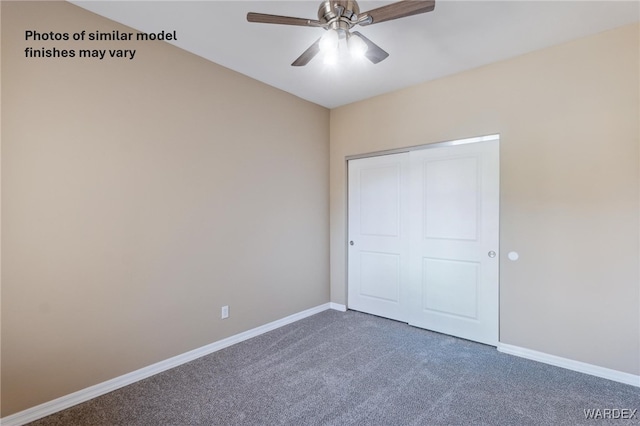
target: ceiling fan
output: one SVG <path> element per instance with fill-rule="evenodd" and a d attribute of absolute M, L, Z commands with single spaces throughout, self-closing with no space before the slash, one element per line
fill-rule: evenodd
<path fill-rule="evenodd" d="M 248 22 L 317 27 L 327 30 L 325 34 L 317 40 L 290 65 L 295 66 L 304 66 L 319 53 L 323 51 L 325 62 L 330 63 L 336 63 L 340 52 L 348 51 L 351 56 L 364 56 L 376 65 L 390 55 L 381 48 L 357 31 L 349 31 L 356 25 L 364 26 L 432 11 L 435 7 L 435 0 L 403 0 L 361 13 L 356 0 L 324 0 L 319 7 L 317 20 L 265 14 L 251 12 L 247 14 Z"/>

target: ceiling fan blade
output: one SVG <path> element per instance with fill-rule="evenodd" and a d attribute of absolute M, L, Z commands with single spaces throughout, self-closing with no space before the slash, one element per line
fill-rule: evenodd
<path fill-rule="evenodd" d="M 360 25 L 368 25 L 387 21 L 400 18 L 428 12 L 434 10 L 435 6 L 435 0 L 402 0 L 397 2 L 368 11 L 360 14 L 360 16 L 369 16 L 371 20 L 364 20 Z"/>
<path fill-rule="evenodd" d="M 387 58 L 389 54 L 370 40 L 357 31 L 353 31 L 352 34 L 358 36 L 367 44 L 368 48 L 365 55 L 372 63 L 376 64 Z"/>
<path fill-rule="evenodd" d="M 320 27 L 324 25 L 320 21 L 301 18 L 274 15 L 250 12 L 247 15 L 247 21 L 250 22 L 260 23 L 275 24 L 292 25 L 301 26 Z"/>
<path fill-rule="evenodd" d="M 320 50 L 319 46 L 321 38 L 318 39 L 290 65 L 295 66 L 303 66 L 305 65 L 318 54 Z"/>

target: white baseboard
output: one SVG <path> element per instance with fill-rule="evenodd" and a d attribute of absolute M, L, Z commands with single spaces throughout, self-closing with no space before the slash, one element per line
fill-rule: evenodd
<path fill-rule="evenodd" d="M 327 303 L 286 317 L 196 349 L 98 384 L 0 419 L 0 426 L 20 426 L 63 410 L 162 372 L 194 360 L 243 341 L 260 335 L 329 309 L 344 310 L 344 306 L 331 303 Z"/>
<path fill-rule="evenodd" d="M 330 305 L 330 309 L 336 310 L 342 312 L 346 312 L 347 309 L 345 305 L 332 302 L 330 302 L 329 305 Z"/>
<path fill-rule="evenodd" d="M 512 345 L 502 343 L 498 343 L 497 349 L 501 352 L 567 369 L 595 376 L 630 385 L 640 387 L 640 376 L 590 364 L 565 358 Z"/>

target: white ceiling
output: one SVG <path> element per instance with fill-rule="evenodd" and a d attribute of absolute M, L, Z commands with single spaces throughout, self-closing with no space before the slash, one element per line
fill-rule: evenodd
<path fill-rule="evenodd" d="M 634 1 L 470 1 L 436 0 L 436 9 L 432 12 L 356 29 L 391 54 L 387 59 L 376 65 L 368 62 L 330 69 L 317 57 L 304 67 L 291 67 L 291 63 L 325 31 L 318 28 L 249 23 L 245 20 L 248 11 L 315 19 L 320 0 L 278 1 L 85 1 L 70 2 L 143 32 L 158 32 L 162 30 L 177 30 L 178 39 L 175 45 L 231 69 L 320 105 L 331 108 L 480 66 L 638 21 L 640 16 L 640 2 Z M 359 4 L 361 12 L 393 2 L 361 0 Z"/>

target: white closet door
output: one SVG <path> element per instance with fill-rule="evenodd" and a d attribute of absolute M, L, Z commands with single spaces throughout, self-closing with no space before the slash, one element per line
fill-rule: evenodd
<path fill-rule="evenodd" d="M 410 153 L 410 195 L 408 207 L 410 211 L 408 226 L 411 231 L 409 254 L 410 271 L 405 282 L 410 296 L 408 300 L 409 323 L 416 326 L 492 345 L 498 342 L 498 291 L 499 181 L 499 143 L 493 141 L 414 151 Z"/>
<path fill-rule="evenodd" d="M 349 228 L 348 257 L 348 306 L 352 309 L 407 322 L 406 284 L 404 284 L 407 274 L 408 236 L 405 228 L 407 221 L 405 209 L 409 187 L 407 179 L 408 153 L 403 153 L 349 161 L 349 213 L 348 224 Z"/>
<path fill-rule="evenodd" d="M 499 293 L 498 273 L 499 215 L 499 142 L 496 137 L 468 140 L 410 152 L 349 161 L 348 254 L 348 308 L 407 322 L 416 326 L 492 345 L 498 343 Z"/>

